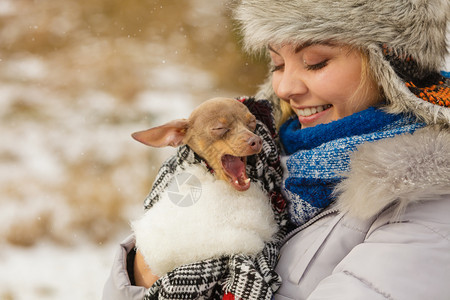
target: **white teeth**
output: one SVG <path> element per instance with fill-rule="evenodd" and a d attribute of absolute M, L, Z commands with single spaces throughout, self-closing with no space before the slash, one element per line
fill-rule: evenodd
<path fill-rule="evenodd" d="M 310 109 L 311 108 L 307 108 L 303 110 L 299 110 L 299 112 L 301 112 L 303 116 L 307 116 L 312 114 L 315 113 L 315 109 L 314 108 Z"/>
<path fill-rule="evenodd" d="M 237 179 L 235 182 L 235 184 L 237 184 L 238 186 L 239 183 Z"/>
<path fill-rule="evenodd" d="M 323 111 L 332 106 L 330 105 L 325 105 L 321 106 L 313 107 L 302 109 L 300 109 L 296 110 L 298 115 L 306 117 Z"/>
<path fill-rule="evenodd" d="M 250 182 L 250 179 L 248 178 L 244 181 L 246 185 L 248 183 Z"/>

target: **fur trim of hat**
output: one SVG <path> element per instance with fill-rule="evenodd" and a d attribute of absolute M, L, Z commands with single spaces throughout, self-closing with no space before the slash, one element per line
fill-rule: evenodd
<path fill-rule="evenodd" d="M 314 42 L 332 41 L 350 45 L 366 51 L 369 55 L 370 66 L 388 101 L 387 110 L 393 113 L 405 112 L 412 113 L 422 120 L 430 124 L 437 123 L 450 124 L 450 109 L 447 102 L 450 82 L 442 77 L 436 81 L 436 77 L 444 62 L 448 49 L 446 41 L 446 29 L 450 16 L 450 0 L 329 0 L 241 0 L 235 9 L 234 16 L 241 25 L 245 48 L 251 52 L 267 51 L 267 44 L 282 45 L 287 43 L 302 44 L 306 42 Z M 388 60 L 385 49 L 398 59 L 411 58 L 414 63 L 414 79 L 420 82 L 422 88 L 424 82 L 430 83 L 431 76 L 435 81 L 425 87 L 441 85 L 439 90 L 434 91 L 433 95 L 442 95 L 442 86 L 444 90 L 444 102 L 425 101 L 417 95 L 423 92 L 412 90 L 416 85 L 400 74 L 398 69 L 394 68 L 393 62 Z M 266 98 L 276 98 L 268 82 L 261 89 L 260 94 Z"/>

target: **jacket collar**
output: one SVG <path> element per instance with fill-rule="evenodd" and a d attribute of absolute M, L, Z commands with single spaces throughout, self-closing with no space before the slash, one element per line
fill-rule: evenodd
<path fill-rule="evenodd" d="M 439 128 L 439 126 L 431 126 L 418 130 L 412 134 L 406 134 L 370 143 L 361 144 L 351 156 L 350 170 L 343 181 L 338 185 L 335 192 L 338 196 L 337 204 L 340 210 L 361 219 L 368 219 L 378 214 L 386 208 L 392 205 L 396 205 L 396 213 L 397 217 L 410 203 L 421 201 L 431 201 L 441 196 L 450 194 L 450 131 L 446 128 Z"/>

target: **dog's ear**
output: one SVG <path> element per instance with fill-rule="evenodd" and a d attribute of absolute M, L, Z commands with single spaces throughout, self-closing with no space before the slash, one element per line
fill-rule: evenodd
<path fill-rule="evenodd" d="M 144 131 L 137 132 L 132 134 L 132 137 L 138 141 L 152 147 L 162 147 L 169 146 L 176 147 L 184 144 L 183 140 L 186 134 L 189 125 L 187 119 L 178 119 L 157 127 L 152 128 Z"/>

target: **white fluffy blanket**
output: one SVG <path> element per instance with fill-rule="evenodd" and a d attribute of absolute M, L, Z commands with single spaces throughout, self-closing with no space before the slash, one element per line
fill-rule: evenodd
<path fill-rule="evenodd" d="M 237 191 L 224 181 L 216 179 L 202 165 L 189 165 L 182 173 L 192 174 L 201 182 L 200 186 L 185 184 L 179 186 L 179 195 L 190 195 L 197 201 L 191 205 L 183 206 L 175 204 L 174 194 L 165 191 L 158 202 L 146 212 L 142 218 L 131 223 L 136 237 L 136 245 L 155 275 L 161 276 L 179 266 L 209 258 L 238 253 L 253 255 L 262 250 L 265 242 L 270 241 L 272 237 L 277 231 L 277 227 L 268 197 L 264 191 L 253 182 L 250 188 L 244 192 Z"/>

